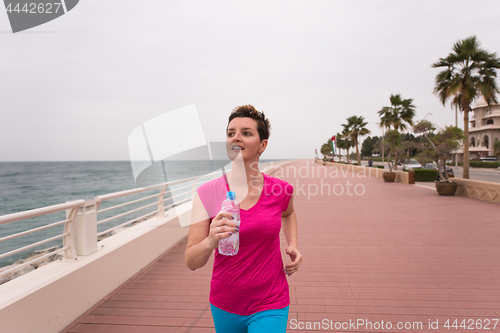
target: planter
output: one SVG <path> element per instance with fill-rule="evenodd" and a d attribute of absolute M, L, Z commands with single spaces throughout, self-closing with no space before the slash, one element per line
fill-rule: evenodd
<path fill-rule="evenodd" d="M 384 182 L 394 182 L 396 177 L 396 173 L 392 172 L 384 172 L 383 174 L 383 178 Z"/>
<path fill-rule="evenodd" d="M 437 191 L 439 195 L 446 196 L 453 196 L 455 193 L 457 189 L 458 183 L 456 182 L 435 182 L 436 188 Z"/>

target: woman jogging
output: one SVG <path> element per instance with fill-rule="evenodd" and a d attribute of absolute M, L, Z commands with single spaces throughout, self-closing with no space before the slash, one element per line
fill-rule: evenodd
<path fill-rule="evenodd" d="M 286 277 L 296 273 L 302 261 L 302 257 L 297 247 L 297 223 L 293 205 L 293 187 L 286 182 L 261 173 L 257 167 L 260 156 L 267 148 L 270 126 L 264 114 L 249 104 L 235 108 L 230 116 L 226 132 L 226 144 L 229 157 L 233 160 L 231 170 L 228 174 L 199 186 L 193 202 L 192 219 L 185 256 L 186 265 L 192 270 L 203 267 L 215 249 L 215 254 L 209 300 L 215 327 L 217 333 L 263 333 L 268 332 L 276 333 L 285 332 L 287 327 L 289 301 L 289 289 Z M 240 227 L 233 221 L 229 213 L 221 211 L 221 204 L 229 190 L 234 191 L 240 204 Z M 220 254 L 217 249 L 219 240 L 228 237 L 233 233 L 239 233 L 240 244 L 238 253 L 232 257 Z M 292 262 L 284 266 L 281 255 L 279 234 L 282 228 L 288 244 L 286 251 Z"/>

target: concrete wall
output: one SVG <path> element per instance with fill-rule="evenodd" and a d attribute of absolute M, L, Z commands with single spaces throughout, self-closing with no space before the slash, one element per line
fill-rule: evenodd
<path fill-rule="evenodd" d="M 382 179 L 383 172 L 389 172 L 388 170 L 376 168 L 376 167 L 371 168 L 363 166 L 358 166 L 346 164 L 337 163 L 329 162 L 324 162 L 318 159 L 316 163 L 320 165 L 324 165 L 329 168 L 331 167 L 338 168 L 342 170 L 346 173 L 346 172 L 355 174 L 362 173 L 367 177 L 374 178 L 378 178 Z M 403 171 L 393 171 L 396 175 L 395 182 L 409 184 L 408 173 Z"/>
<path fill-rule="evenodd" d="M 94 305 L 140 271 L 187 235 L 189 227 L 181 228 L 175 213 L 170 210 L 165 218 L 156 217 L 138 224 L 100 242 L 98 251 L 75 260 L 54 262 L 4 284 L 0 286 L 0 332 L 13 333 L 53 333 L 60 332 Z M 190 214 L 190 203 L 177 207 L 178 214 Z"/>
<path fill-rule="evenodd" d="M 458 182 L 458 185 L 456 195 L 487 201 L 491 202 L 500 203 L 500 184 L 496 183 L 481 181 L 472 180 L 466 179 L 452 179 Z"/>
<path fill-rule="evenodd" d="M 456 195 L 477 199 L 490 202 L 500 203 L 500 183 L 496 183 L 455 178 L 451 180 L 458 182 L 458 186 Z M 325 167 L 336 167 L 355 174 L 359 172 L 366 172 L 365 175 L 372 177 L 382 178 L 382 174 L 388 170 L 373 168 L 369 168 L 361 166 L 354 166 L 345 164 L 325 162 Z M 399 171 L 393 171 L 397 173 L 395 182 L 409 184 L 408 174 L 407 172 Z M 318 160 L 316 163 L 323 165 L 322 161 Z"/>

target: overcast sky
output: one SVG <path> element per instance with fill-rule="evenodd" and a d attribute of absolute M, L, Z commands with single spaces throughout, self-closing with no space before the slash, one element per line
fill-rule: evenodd
<path fill-rule="evenodd" d="M 58 19 L 22 33 L 12 34 L 6 12 L 0 9 L 0 161 L 128 160 L 128 136 L 140 124 L 163 113 L 194 104 L 197 108 L 207 141 L 223 141 L 229 112 L 236 106 L 249 103 L 266 112 L 273 126 L 268 149 L 262 158 L 312 158 L 329 137 L 340 131 L 347 116 L 364 116 L 373 135 L 380 135 L 377 111 L 389 104 L 389 95 L 399 93 L 405 98 L 413 98 L 417 108 L 416 120 L 425 117 L 440 126 L 455 124 L 455 111 L 448 106 L 444 107 L 432 92 L 437 69 L 430 68 L 432 63 L 447 55 L 457 40 L 476 35 L 486 50 L 500 53 L 500 4 L 499 0 L 483 1 L 434 0 L 402 1 L 305 0 L 301 1 L 164 1 L 82 0 L 73 10 Z M 463 126 L 463 116 L 459 113 L 459 126 Z"/>

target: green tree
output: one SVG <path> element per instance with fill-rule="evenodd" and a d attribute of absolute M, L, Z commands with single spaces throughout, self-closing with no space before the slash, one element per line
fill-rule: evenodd
<path fill-rule="evenodd" d="M 356 149 L 356 153 L 357 161 L 358 165 L 361 165 L 361 162 L 359 150 L 359 135 L 365 135 L 370 134 L 370 131 L 366 128 L 367 122 L 364 121 L 364 117 L 360 116 L 352 116 L 347 119 L 347 123 L 342 125 L 344 129 L 345 135 L 349 137 L 353 142 L 354 146 Z"/>
<path fill-rule="evenodd" d="M 414 133 L 422 133 L 427 139 L 431 146 L 427 153 L 436 161 L 441 181 L 449 182 L 448 172 L 444 172 L 446 164 L 446 160 L 450 155 L 452 151 L 458 149 L 460 145 L 459 141 L 464 139 L 464 133 L 460 128 L 453 126 L 447 126 L 439 131 L 434 135 L 430 135 L 436 128 L 432 123 L 426 120 L 422 120 L 414 126 Z"/>
<path fill-rule="evenodd" d="M 388 158 L 389 172 L 391 172 L 392 174 L 393 169 L 397 163 L 397 159 L 398 151 L 401 147 L 401 135 L 398 130 L 388 130 L 385 134 L 384 138 L 384 142 L 388 147 L 389 148 L 388 153 Z M 394 153 L 395 157 L 393 161 L 391 163 L 391 154 Z"/>
<path fill-rule="evenodd" d="M 363 142 L 362 144 L 361 151 L 362 156 L 369 157 L 371 157 L 373 153 L 373 151 L 375 147 L 375 140 L 370 136 L 368 136 Z"/>
<path fill-rule="evenodd" d="M 400 132 L 407 129 L 407 125 L 413 126 L 413 119 L 415 115 L 415 105 L 413 105 L 413 99 L 402 99 L 399 94 L 393 95 L 391 93 L 390 100 L 391 106 L 384 106 L 378 113 L 380 120 L 380 126 L 391 130 L 391 126 L 394 131 Z M 397 163 L 399 151 L 396 147 L 392 147 L 390 151 L 396 155 L 394 159 Z M 385 142 L 401 142 L 401 138 L 398 140 L 385 140 Z M 392 168 L 390 160 L 388 160 L 389 167 L 392 173 Z M 393 132 L 391 136 L 396 136 Z M 394 167 L 397 171 L 397 166 Z"/>
<path fill-rule="evenodd" d="M 500 141 L 495 141 L 493 145 L 494 150 L 494 154 L 498 157 L 500 157 Z"/>
<path fill-rule="evenodd" d="M 382 138 L 377 136 L 373 136 L 375 137 L 372 137 L 373 143 L 373 147 L 372 154 L 381 154 L 382 152 Z"/>
<path fill-rule="evenodd" d="M 346 129 L 345 127 L 340 135 L 341 141 L 342 142 L 338 142 L 342 145 L 337 147 L 340 147 L 338 148 L 346 149 L 346 158 L 348 163 L 350 163 L 351 158 L 349 153 L 349 149 L 352 147 L 354 147 L 354 143 L 350 135 Z M 336 137 L 339 138 L 339 136 Z"/>
<path fill-rule="evenodd" d="M 347 146 L 348 142 L 343 138 L 341 133 L 337 133 L 336 136 L 336 140 L 335 144 L 337 149 L 337 153 L 339 157 L 339 163 L 341 160 L 341 155 L 342 157 L 341 150 L 343 149 L 347 149 Z"/>
<path fill-rule="evenodd" d="M 500 68 L 500 58 L 496 58 L 496 53 L 490 53 L 480 47 L 480 44 L 475 35 L 455 43 L 450 54 L 445 58 L 441 58 L 431 66 L 435 68 L 442 67 L 446 68 L 436 75 L 434 93 L 438 95 L 444 106 L 449 99 L 451 99 L 451 105 L 459 108 L 464 114 L 463 167 L 463 178 L 469 179 L 469 114 L 473 100 L 481 95 L 484 97 L 488 105 L 497 102 L 496 95 L 499 91 L 495 81 L 496 75 L 496 69 Z"/>
<path fill-rule="evenodd" d="M 329 159 L 333 157 L 332 142 L 332 140 L 330 139 L 326 142 L 328 143 L 323 144 L 320 150 L 321 154 L 323 154 L 324 158 L 323 159 L 327 158 Z"/>

